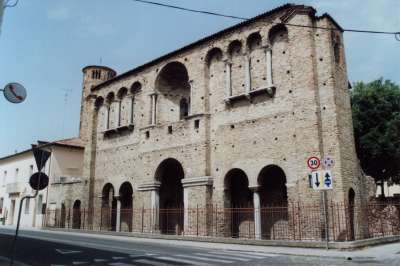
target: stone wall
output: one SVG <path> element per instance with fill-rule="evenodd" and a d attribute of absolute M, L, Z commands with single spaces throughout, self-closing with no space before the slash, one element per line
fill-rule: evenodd
<path fill-rule="evenodd" d="M 342 34 L 336 23 L 329 16 L 315 17 L 315 11 L 309 7 L 289 5 L 201 42 L 197 44 L 169 55 L 93 88 L 83 105 L 82 126 L 88 133 L 85 157 L 84 174 L 90 181 L 88 204 L 90 208 L 100 208 L 103 187 L 109 182 L 114 188 L 115 196 L 119 196 L 119 187 L 126 181 L 133 186 L 133 208 L 159 208 L 156 202 L 158 187 L 142 190 L 144 184 L 155 183 L 157 168 L 170 157 L 177 160 L 183 168 L 184 208 L 216 206 L 229 206 L 225 196 L 225 177 L 229 170 L 236 168 L 241 169 L 246 175 L 249 187 L 259 188 L 261 171 L 271 165 L 278 166 L 285 174 L 288 201 L 321 204 L 321 194 L 309 188 L 307 157 L 331 155 L 336 163 L 333 169 L 334 189 L 328 193 L 328 201 L 347 202 L 350 187 L 356 192 L 356 206 L 361 206 L 364 191 L 355 150 Z M 177 91 L 167 86 L 162 91 L 159 78 L 171 64 L 183 66 L 187 73 L 190 90 L 190 114 L 179 120 L 179 99 L 189 96 L 177 77 Z M 330 27 L 338 30 L 330 31 L 308 27 L 282 26 L 279 22 L 309 26 Z M 121 88 L 127 88 L 126 98 L 116 99 Z M 200 226 L 201 232 L 207 232 L 209 217 Z M 187 231 L 193 231 L 191 225 L 186 213 L 185 224 Z M 85 73 L 84 92 L 92 82 Z M 223 223 L 221 230 L 231 231 L 229 223 Z M 102 102 L 101 106 L 94 107 L 94 102 Z M 122 116 L 117 124 L 119 112 Z M 113 102 L 106 102 L 113 97 Z"/>

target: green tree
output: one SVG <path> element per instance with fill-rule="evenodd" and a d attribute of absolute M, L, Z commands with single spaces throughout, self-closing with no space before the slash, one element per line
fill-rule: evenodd
<path fill-rule="evenodd" d="M 374 177 L 375 181 L 382 184 L 386 181 L 398 184 L 400 183 L 400 87 L 392 82 L 381 78 L 369 83 L 357 82 L 354 87 L 351 98 L 356 146 L 357 153 L 363 169 L 365 173 Z M 382 187 L 382 196 L 384 196 L 383 185 Z"/>

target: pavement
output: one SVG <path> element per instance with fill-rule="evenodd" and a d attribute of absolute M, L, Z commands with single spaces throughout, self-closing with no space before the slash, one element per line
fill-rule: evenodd
<path fill-rule="evenodd" d="M 16 265 L 51 265 L 55 266 L 68 265 L 103 265 L 118 266 L 141 265 L 233 265 L 329 265 L 351 266 L 363 264 L 370 265 L 400 265 L 400 243 L 394 243 L 351 251 L 330 250 L 320 249 L 245 245 L 199 242 L 190 241 L 153 239 L 74 232 L 65 232 L 42 230 L 26 230 L 22 229 L 17 244 Z M 0 227 L 0 266 L 8 264 L 5 258 L 9 256 L 11 240 L 15 229 L 8 227 Z"/>

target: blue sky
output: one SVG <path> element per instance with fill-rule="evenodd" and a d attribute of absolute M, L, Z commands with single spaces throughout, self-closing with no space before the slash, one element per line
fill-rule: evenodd
<path fill-rule="evenodd" d="M 28 148 L 37 140 L 54 140 L 78 135 L 82 74 L 81 69 L 86 65 L 103 63 L 121 73 L 189 43 L 227 27 L 236 24 L 237 20 L 190 13 L 137 3 L 130 0 L 20 0 L 18 5 L 5 11 L 0 38 L 0 87 L 4 87 L 8 82 L 16 81 L 24 85 L 28 91 L 28 98 L 24 103 L 15 105 L 7 102 L 4 97 L 0 96 L 0 157 Z M 345 43 L 349 77 L 351 81 L 368 81 L 381 77 L 390 79 L 400 84 L 399 66 L 400 52 L 400 42 L 396 41 L 393 36 L 382 36 L 351 33 L 345 33 Z M 400 31 L 400 0 L 329 0 L 295 1 L 290 2 L 315 6 L 319 14 L 327 12 L 344 28 L 355 28 L 392 31 Z M 247 17 L 253 16 L 286 3 L 285 1 L 267 0 L 156 0 L 166 3 Z M 65 90 L 71 90 L 65 103 Z"/>

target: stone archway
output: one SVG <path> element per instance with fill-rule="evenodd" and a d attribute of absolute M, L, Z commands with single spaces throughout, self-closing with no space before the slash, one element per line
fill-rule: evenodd
<path fill-rule="evenodd" d="M 229 170 L 225 177 L 225 206 L 227 211 L 225 217 L 226 215 L 227 222 L 230 226 L 230 235 L 233 237 L 238 237 L 249 236 L 253 235 L 253 226 L 249 225 L 254 222 L 254 213 L 253 208 L 252 193 L 249 188 L 249 182 L 247 176 L 243 170 L 236 168 Z M 249 232 L 249 228 L 251 229 Z"/>
<path fill-rule="evenodd" d="M 353 189 L 351 188 L 350 187 L 348 194 L 348 202 L 349 220 L 349 240 L 351 240 L 351 241 L 355 240 L 355 227 L 354 223 L 355 219 L 355 210 L 354 212 L 355 204 L 355 193 Z"/>
<path fill-rule="evenodd" d="M 191 112 L 190 108 L 191 96 L 191 86 L 189 81 L 189 77 L 187 69 L 185 65 L 179 62 L 174 61 L 167 64 L 160 71 L 155 82 L 155 88 L 157 96 L 152 104 L 157 105 L 152 108 L 156 114 L 154 114 L 157 118 L 156 120 L 164 122 L 174 122 L 184 118 Z M 157 104 L 156 102 L 159 102 L 163 104 Z M 181 103 L 185 101 L 185 105 Z"/>
<path fill-rule="evenodd" d="M 64 203 L 61 203 L 60 218 L 60 227 L 63 228 L 65 227 L 66 219 L 66 208 Z"/>
<path fill-rule="evenodd" d="M 109 183 L 108 183 L 104 185 L 102 192 L 102 196 L 101 217 L 101 229 L 104 229 L 103 228 L 107 230 L 116 231 L 116 224 L 117 206 L 117 202 L 115 198 L 115 193 L 113 185 Z"/>
<path fill-rule="evenodd" d="M 133 211 L 132 206 L 133 208 L 133 190 L 132 186 L 129 182 L 125 182 L 120 186 L 119 193 L 119 199 L 121 204 L 120 217 L 120 231 L 132 231 L 132 227 Z"/>
<path fill-rule="evenodd" d="M 161 183 L 159 193 L 159 224 L 161 233 L 166 234 L 181 234 L 183 230 L 184 216 L 183 188 L 181 181 L 184 177 L 184 172 L 181 163 L 175 159 L 170 158 L 163 161 L 157 168 L 155 178 Z"/>
<path fill-rule="evenodd" d="M 81 225 L 81 202 L 80 200 L 76 200 L 73 205 L 72 225 L 72 228 L 75 229 L 80 229 Z"/>
<path fill-rule="evenodd" d="M 261 170 L 258 177 L 259 191 L 261 207 L 261 237 L 267 239 L 281 239 L 287 237 L 286 230 L 288 227 L 288 201 L 286 183 L 286 176 L 283 170 L 279 166 L 273 165 L 268 165 Z"/>

